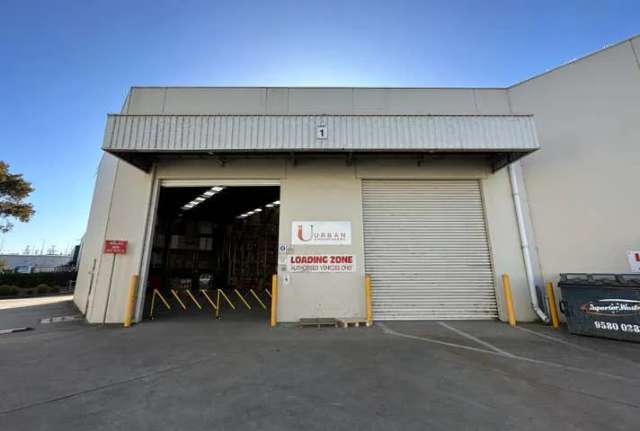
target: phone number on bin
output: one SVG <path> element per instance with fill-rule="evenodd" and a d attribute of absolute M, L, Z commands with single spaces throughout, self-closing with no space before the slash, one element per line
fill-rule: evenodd
<path fill-rule="evenodd" d="M 618 331 L 636 333 L 640 333 L 640 325 L 636 324 L 627 324 L 623 323 L 619 324 L 614 322 L 596 321 L 594 323 L 594 327 L 598 329 L 606 330 L 611 331 Z"/>

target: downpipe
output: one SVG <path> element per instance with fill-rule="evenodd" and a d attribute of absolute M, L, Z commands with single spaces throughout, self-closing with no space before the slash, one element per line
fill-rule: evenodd
<path fill-rule="evenodd" d="M 537 290 L 535 283 L 533 268 L 528 239 L 528 234 L 524 218 L 520 193 L 519 181 L 516 169 L 516 161 L 508 166 L 509 175 L 515 209 L 518 228 L 527 281 L 531 302 L 533 309 L 539 318 L 545 323 L 549 323 L 549 318 L 539 305 Z"/>

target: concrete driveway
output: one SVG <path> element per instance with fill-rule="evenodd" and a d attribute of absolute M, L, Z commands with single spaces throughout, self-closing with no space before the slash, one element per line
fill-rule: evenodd
<path fill-rule="evenodd" d="M 299 430 L 516 430 L 640 430 L 640 345 L 574 336 L 539 325 L 524 325 L 515 330 L 499 322 L 388 322 L 371 328 L 325 329 L 288 327 L 268 328 L 260 316 L 235 317 L 229 313 L 219 322 L 204 314 L 162 318 L 130 328 L 90 326 L 80 321 L 40 324 L 40 318 L 77 314 L 72 304 L 68 301 L 0 311 L 0 329 L 31 324 L 33 331 L 0 336 L 1 430 L 210 430 L 214 429 Z"/>

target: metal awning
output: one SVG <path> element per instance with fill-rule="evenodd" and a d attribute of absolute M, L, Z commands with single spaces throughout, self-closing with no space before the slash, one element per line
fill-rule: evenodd
<path fill-rule="evenodd" d="M 133 115 L 109 114 L 102 149 L 146 170 L 155 158 L 164 155 L 196 155 L 221 157 L 290 154 L 346 154 L 350 155 L 368 153 L 396 155 L 441 153 L 448 154 L 472 153 L 489 157 L 495 170 L 539 148 L 532 116 L 418 115 Z"/>

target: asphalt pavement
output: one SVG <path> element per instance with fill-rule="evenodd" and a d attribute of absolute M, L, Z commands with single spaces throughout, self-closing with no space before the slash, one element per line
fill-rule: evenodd
<path fill-rule="evenodd" d="M 640 430 L 640 344 L 575 336 L 537 324 L 522 325 L 514 329 L 503 323 L 490 321 L 377 322 L 372 328 L 300 328 L 292 324 L 269 328 L 265 312 L 226 314 L 217 322 L 208 312 L 161 316 L 126 329 L 119 326 L 89 325 L 80 320 L 40 323 L 42 319 L 79 314 L 69 299 L 54 303 L 10 308 L 0 306 L 0 329 L 31 325 L 33 331 L 0 335 L 0 430 L 43 430 L 52 431 L 97 430 L 536 430 Z"/>

